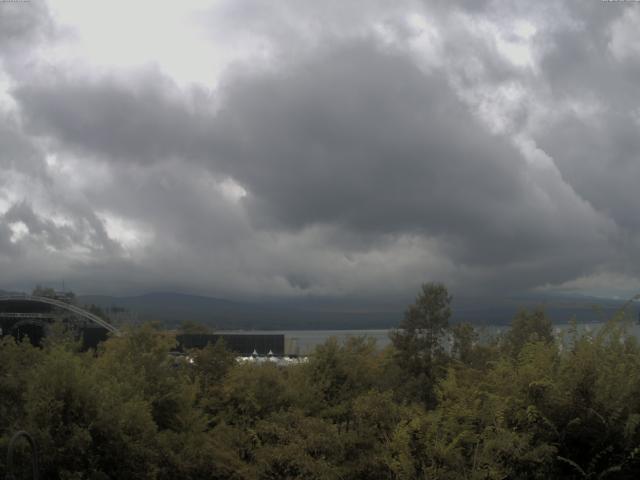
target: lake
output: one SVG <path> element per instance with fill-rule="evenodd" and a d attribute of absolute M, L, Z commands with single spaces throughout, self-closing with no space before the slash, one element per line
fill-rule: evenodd
<path fill-rule="evenodd" d="M 285 334 L 285 350 L 287 354 L 308 355 L 318 346 L 333 336 L 342 343 L 351 337 L 365 337 L 375 339 L 378 347 L 383 348 L 390 344 L 389 333 L 392 329 L 372 329 L 370 330 L 245 330 L 218 331 L 219 333 L 240 334 Z M 482 340 L 506 331 L 509 327 L 505 325 L 482 325 L 476 327 Z M 602 322 L 577 324 L 579 332 L 595 332 L 605 324 Z M 559 335 L 570 328 L 570 323 L 562 323 L 553 325 L 555 335 Z M 632 323 L 628 331 L 640 339 L 640 324 Z"/>

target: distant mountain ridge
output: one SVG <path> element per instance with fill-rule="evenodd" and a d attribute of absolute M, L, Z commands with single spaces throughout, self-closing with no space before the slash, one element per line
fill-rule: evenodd
<path fill-rule="evenodd" d="M 176 327 L 186 320 L 197 322 L 222 330 L 303 330 L 382 329 L 396 327 L 402 318 L 406 305 L 395 304 L 382 306 L 362 300 L 350 302 L 324 299 L 301 299 L 266 302 L 246 302 L 175 292 L 152 292 L 133 296 L 79 295 L 77 299 L 80 305 L 96 305 L 103 309 L 116 307 L 124 309 L 140 321 L 158 321 L 170 328 Z M 476 325 L 508 325 L 519 309 L 543 307 L 554 323 L 566 323 L 573 317 L 582 323 L 603 321 L 611 317 L 627 300 L 574 295 L 532 295 L 480 303 L 454 297 L 453 308 L 453 322 L 466 321 Z M 630 315 L 638 319 L 638 303 L 631 307 Z M 0 295 L 14 292 L 0 290 Z"/>
<path fill-rule="evenodd" d="M 82 304 L 94 304 L 104 309 L 119 307 L 136 314 L 141 321 L 159 321 L 171 328 L 186 320 L 202 323 L 218 329 L 251 329 L 274 330 L 368 329 L 391 328 L 397 326 L 403 315 L 404 307 L 377 310 L 364 304 L 361 308 L 347 307 L 337 301 L 333 309 L 330 301 L 320 308 L 310 302 L 298 301 L 293 304 L 287 301 L 277 302 L 245 302 L 195 295 L 171 292 L 154 292 L 136 296 L 120 297 L 100 295 L 80 295 L 77 300 Z M 519 309 L 542 306 L 554 323 L 565 323 L 575 316 L 579 322 L 593 322 L 605 320 L 611 316 L 624 304 L 624 300 L 571 296 L 555 296 L 551 297 L 531 297 L 501 300 L 490 304 L 474 305 L 472 301 L 457 306 L 454 298 L 453 321 L 468 321 L 477 325 L 508 324 Z M 632 315 L 637 316 L 635 304 Z"/>
<path fill-rule="evenodd" d="M 168 326 L 177 326 L 183 321 L 188 320 L 203 323 L 219 329 L 314 329 L 389 328 L 397 324 L 402 312 L 379 312 L 319 311 L 291 305 L 275 303 L 261 303 L 239 302 L 211 297 L 169 292 L 154 292 L 142 295 L 127 297 L 117 297 L 98 295 L 83 295 L 78 297 L 79 303 L 96 305 L 104 309 L 118 307 L 137 314 L 142 321 L 157 320 Z"/>

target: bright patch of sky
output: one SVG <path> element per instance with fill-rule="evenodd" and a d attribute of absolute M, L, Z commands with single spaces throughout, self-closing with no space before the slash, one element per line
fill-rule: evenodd
<path fill-rule="evenodd" d="M 9 240 L 13 243 L 17 243 L 18 242 L 29 234 L 29 229 L 25 223 L 21 221 L 17 222 L 13 222 L 8 224 L 9 228 L 12 233 Z"/>
<path fill-rule="evenodd" d="M 0 191 L 0 215 L 3 215 L 9 209 L 11 205 L 11 201 L 7 198 L 7 195 L 5 191 L 1 190 Z"/>
<path fill-rule="evenodd" d="M 597 297 L 608 298 L 629 299 L 640 291 L 640 278 L 635 276 L 623 273 L 607 271 L 603 271 L 594 274 L 586 275 L 570 281 L 564 282 L 559 285 L 546 285 L 535 289 L 540 292 L 560 292 L 574 294 L 588 295 Z"/>
<path fill-rule="evenodd" d="M 228 199 L 236 203 L 247 195 L 247 191 L 240 185 L 231 178 L 227 178 L 219 184 L 220 189 L 224 196 Z"/>
<path fill-rule="evenodd" d="M 525 20 L 517 20 L 511 30 L 500 34 L 496 35 L 496 39 L 499 51 L 505 56 L 514 64 L 521 67 L 525 66 L 534 68 L 535 64 L 531 47 L 531 41 L 538 29 L 533 24 Z"/>
<path fill-rule="evenodd" d="M 212 87 L 216 85 L 220 75 L 231 62 L 253 56 L 251 41 L 239 42 L 239 37 L 233 37 L 233 43 L 226 43 L 223 38 L 215 38 L 215 18 L 216 6 L 225 3 L 200 0 L 184 0 L 177 2 L 158 2 L 149 0 L 96 2 L 76 0 L 57 0 L 50 4 L 56 21 L 68 30 L 67 40 L 53 46 L 44 54 L 58 62 L 72 63 L 78 60 L 97 69 L 131 69 L 146 65 L 156 65 L 180 85 L 198 83 Z M 205 13 L 214 20 L 213 33 L 198 26 L 197 21 Z"/>
<path fill-rule="evenodd" d="M 210 79 L 210 63 L 201 61 L 208 52 L 202 50 L 208 46 L 189 25 L 185 6 L 189 6 L 189 2 L 156 2 L 144 1 L 128 2 L 116 0 L 108 2 L 89 2 L 69 0 L 61 0 L 51 4 L 55 18 L 62 25 L 70 29 L 70 41 L 63 43 L 56 48 L 57 57 L 71 59 L 77 56 L 86 62 L 104 66 L 125 68 L 153 62 L 157 63 L 177 80 Z M 200 2 L 191 2 L 192 5 Z"/>
<path fill-rule="evenodd" d="M 11 79 L 2 69 L 0 64 L 0 111 L 3 110 L 8 112 L 15 111 L 16 103 L 10 93 L 10 90 L 13 85 Z"/>
<path fill-rule="evenodd" d="M 153 237 L 152 232 L 143 228 L 135 222 L 126 219 L 109 212 L 101 212 L 96 214 L 103 222 L 106 231 L 110 238 L 116 241 L 126 250 L 130 250 L 148 245 Z"/>

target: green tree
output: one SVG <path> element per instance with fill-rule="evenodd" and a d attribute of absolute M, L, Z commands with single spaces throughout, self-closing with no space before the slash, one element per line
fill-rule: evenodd
<path fill-rule="evenodd" d="M 224 339 L 220 338 L 215 344 L 209 343 L 204 349 L 190 351 L 189 355 L 194 359 L 190 369 L 190 373 L 199 384 L 199 404 L 208 415 L 216 415 L 222 407 L 223 401 L 223 392 L 224 378 L 236 365 L 236 355 L 225 347 Z"/>
<path fill-rule="evenodd" d="M 302 393 L 298 398 L 303 401 L 299 405 L 311 414 L 332 419 L 340 428 L 349 429 L 353 416 L 353 401 L 357 396 L 370 390 L 378 387 L 381 381 L 382 369 L 381 354 L 375 350 L 375 340 L 362 337 L 351 337 L 342 346 L 335 338 L 331 338 L 323 344 L 317 347 L 308 364 L 304 365 L 301 369 L 305 377 L 305 385 L 299 388 Z"/>
<path fill-rule="evenodd" d="M 218 385 L 222 382 L 223 377 L 236 365 L 236 355 L 226 348 L 224 339 L 220 338 L 214 343 L 210 343 L 204 348 L 199 350 L 195 350 L 190 353 L 194 361 L 194 370 L 201 380 L 203 389 L 207 390 L 209 386 Z"/>
<path fill-rule="evenodd" d="M 344 456 L 344 450 L 341 437 L 336 427 L 328 421 L 308 415 L 298 408 L 286 411 L 276 412 L 258 423 L 255 429 L 257 446 L 255 452 L 255 459 L 250 468 L 253 478 L 264 480 L 327 480 L 345 478 L 355 478 L 351 472 L 343 472 L 339 465 Z"/>
<path fill-rule="evenodd" d="M 99 366 L 98 372 L 100 376 L 97 380 L 116 378 L 131 389 L 131 394 L 142 394 L 144 399 L 151 403 L 154 420 L 160 430 L 169 429 L 180 430 L 189 415 L 197 396 L 197 385 L 188 375 L 187 365 L 178 363 L 168 354 L 175 348 L 176 342 L 175 337 L 159 330 L 154 325 L 146 324 L 139 327 L 129 328 L 121 337 L 114 337 L 104 344 L 96 361 Z"/>
<path fill-rule="evenodd" d="M 398 329 L 392 332 L 391 339 L 396 351 L 395 357 L 397 362 L 404 374 L 402 379 L 403 393 L 419 400 L 429 406 L 433 406 L 435 400 L 434 389 L 436 382 L 444 372 L 446 356 L 443 343 L 444 337 L 449 330 L 449 319 L 451 315 L 451 305 L 452 297 L 445 286 L 440 283 L 424 283 L 414 303 L 408 307 Z"/>
<path fill-rule="evenodd" d="M 8 336 L 0 339 L 0 433 L 0 452 L 5 452 L 11 435 L 17 431 L 25 428 L 25 398 L 28 387 L 32 380 L 32 371 L 45 360 L 45 354 L 42 349 L 32 346 L 28 339 L 18 342 L 12 337 Z M 4 471 L 5 455 L 0 455 L 0 471 Z"/>
<path fill-rule="evenodd" d="M 209 334 L 213 332 L 213 329 L 209 326 L 205 324 L 198 322 L 190 320 L 183 320 L 180 325 L 180 331 L 185 334 Z"/>
<path fill-rule="evenodd" d="M 134 394 L 119 381 L 113 378 L 96 381 L 96 365 L 91 355 L 72 352 L 65 348 L 52 347 L 47 351 L 45 360 L 34 368 L 24 397 L 25 407 L 24 427 L 34 435 L 40 448 L 43 478 L 86 478 L 93 474 L 102 474 L 112 478 L 130 478 L 153 479 L 157 460 L 155 442 L 156 427 L 151 416 L 151 406 L 138 394 Z"/>
<path fill-rule="evenodd" d="M 289 408 L 293 401 L 294 393 L 289 387 L 286 376 L 288 372 L 270 363 L 264 364 L 249 364 L 239 365 L 230 370 L 224 381 L 221 395 L 222 409 L 216 420 L 250 429 L 258 421 L 267 417 L 272 413 Z"/>
<path fill-rule="evenodd" d="M 473 363 L 474 357 L 474 349 L 478 341 L 478 334 L 470 323 L 461 323 L 453 326 L 451 330 L 453 339 L 452 350 L 452 356 L 457 359 L 466 364 L 470 364 Z"/>
<path fill-rule="evenodd" d="M 551 321 L 542 309 L 539 308 L 532 311 L 525 310 L 521 310 L 515 317 L 508 332 L 503 336 L 503 347 L 506 352 L 515 358 L 522 349 L 524 345 L 530 342 L 534 342 L 541 341 L 547 343 L 551 343 L 554 341 L 553 328 Z"/>

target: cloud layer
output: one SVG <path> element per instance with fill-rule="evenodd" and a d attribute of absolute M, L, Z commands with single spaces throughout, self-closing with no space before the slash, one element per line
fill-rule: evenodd
<path fill-rule="evenodd" d="M 640 14 L 634 3 L 606 2 L 438 2 L 323 2 L 234 0 L 211 3 L 193 0 L 178 7 L 159 7 L 156 22 L 128 17 L 110 51 L 92 14 L 68 2 L 0 5 L 0 167 L 0 288 L 28 288 L 34 284 L 67 282 L 80 292 L 127 293 L 169 288 L 239 298 L 298 296 L 389 298 L 410 296 L 422 281 L 442 280 L 464 295 L 501 296 L 538 290 L 564 290 L 623 296 L 640 286 L 637 262 L 640 244 L 638 135 L 640 112 L 638 89 L 640 38 L 633 27 Z M 120 1 L 99 14 L 116 19 Z M 166 41 L 162 31 L 176 35 Z"/>

